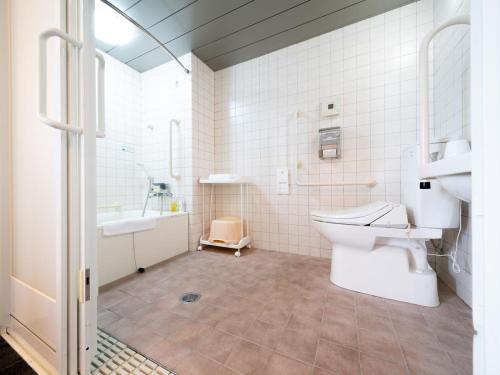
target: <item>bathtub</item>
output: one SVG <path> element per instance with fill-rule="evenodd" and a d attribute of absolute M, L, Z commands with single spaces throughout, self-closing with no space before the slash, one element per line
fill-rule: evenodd
<path fill-rule="evenodd" d="M 115 235 L 104 235 L 103 228 L 108 224 L 123 223 L 136 220 L 142 216 L 142 211 L 138 210 L 131 211 L 100 213 L 97 218 L 97 235 L 98 285 L 102 286 L 136 272 L 139 267 L 146 268 L 188 251 L 188 214 L 184 212 L 165 212 L 161 215 L 156 211 L 146 211 L 145 217 L 152 218 L 156 226 L 152 229 L 137 231 Z"/>

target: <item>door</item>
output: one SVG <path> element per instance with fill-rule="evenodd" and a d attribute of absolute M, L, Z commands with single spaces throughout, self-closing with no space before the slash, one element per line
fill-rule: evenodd
<path fill-rule="evenodd" d="M 95 138 L 96 134 L 95 93 L 95 52 L 92 31 L 93 1 L 77 0 L 9 0 L 8 4 L 10 51 L 10 136 L 11 140 L 10 225 L 9 316 L 7 326 L 8 335 L 48 373 L 61 374 L 85 373 L 95 347 L 95 288 L 94 268 L 90 267 L 95 241 Z"/>
<path fill-rule="evenodd" d="M 38 64 L 39 34 L 50 28 L 66 31 L 66 3 L 60 0 L 39 1 L 33 0 L 9 1 L 11 54 L 10 63 L 11 85 L 11 158 L 12 162 L 11 199 L 11 228 L 10 311 L 9 332 L 49 372 L 66 373 L 67 341 L 65 335 L 67 324 L 67 297 L 66 293 L 67 263 L 67 138 L 66 132 L 46 126 L 38 117 L 38 98 L 36 85 L 39 80 Z M 63 123 L 67 121 L 66 100 L 66 45 L 59 39 L 53 38 L 48 42 L 46 67 L 47 75 L 47 115 Z"/>

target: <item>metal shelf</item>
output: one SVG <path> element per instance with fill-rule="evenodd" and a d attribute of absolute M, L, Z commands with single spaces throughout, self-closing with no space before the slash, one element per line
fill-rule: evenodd
<path fill-rule="evenodd" d="M 249 194 L 248 185 L 248 180 L 244 177 L 233 175 L 225 175 L 231 178 L 217 178 L 217 175 L 212 175 L 205 179 L 200 179 L 200 183 L 202 186 L 202 234 L 199 241 L 198 250 L 202 250 L 204 245 L 231 249 L 236 250 L 235 256 L 239 257 L 241 255 L 240 250 L 245 247 L 251 248 L 251 241 L 248 214 L 249 210 L 248 201 Z M 239 244 L 228 244 L 220 242 L 212 242 L 208 240 L 209 234 L 205 232 L 205 185 L 210 185 L 209 221 L 211 225 L 213 217 L 212 212 L 214 190 L 214 186 L 225 184 L 240 185 L 240 208 L 241 230 L 241 238 Z"/>

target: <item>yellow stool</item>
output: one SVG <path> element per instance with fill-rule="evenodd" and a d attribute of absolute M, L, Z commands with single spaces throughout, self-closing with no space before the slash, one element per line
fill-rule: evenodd
<path fill-rule="evenodd" d="M 241 219 L 237 217 L 228 216 L 213 220 L 211 224 L 210 229 L 209 242 L 218 242 L 228 244 L 238 244 L 241 239 Z"/>

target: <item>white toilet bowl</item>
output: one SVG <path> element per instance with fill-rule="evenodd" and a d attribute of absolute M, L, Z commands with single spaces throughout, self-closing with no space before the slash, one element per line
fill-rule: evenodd
<path fill-rule="evenodd" d="M 376 202 L 368 205 L 341 211 L 316 211 L 311 213 L 313 224 L 318 231 L 332 242 L 332 257 L 331 280 L 334 284 L 344 288 L 381 297 L 427 306 L 439 306 L 436 274 L 428 264 L 425 240 L 442 238 L 442 230 L 433 228 L 417 228 L 409 226 L 405 206 L 386 202 Z"/>

